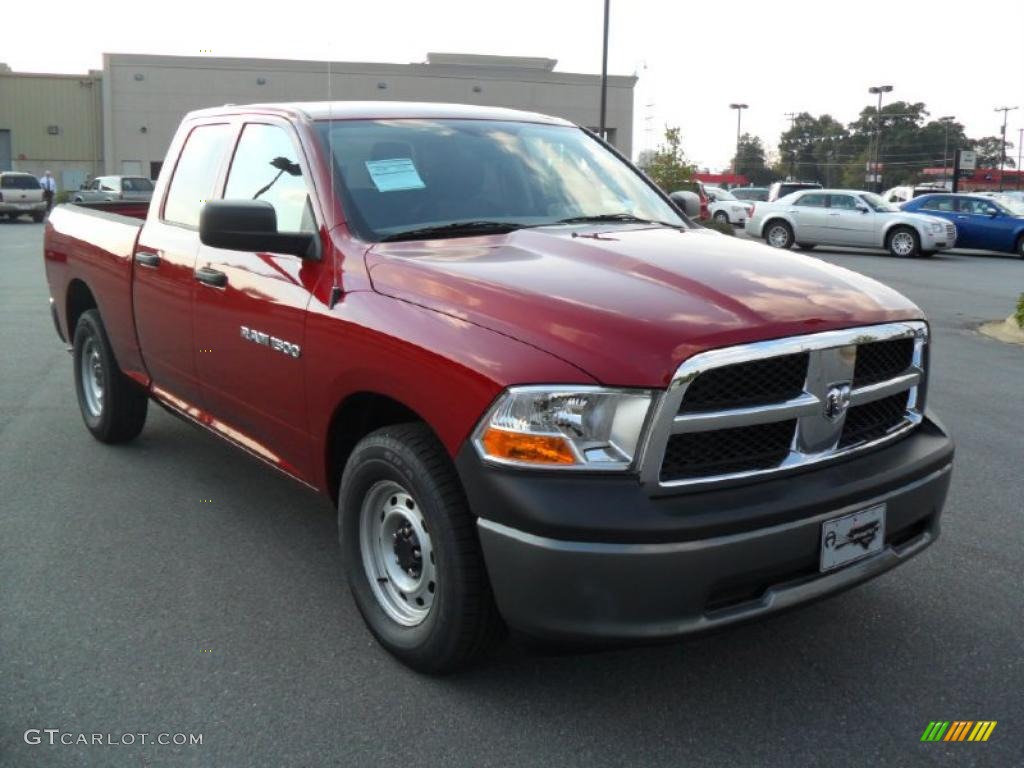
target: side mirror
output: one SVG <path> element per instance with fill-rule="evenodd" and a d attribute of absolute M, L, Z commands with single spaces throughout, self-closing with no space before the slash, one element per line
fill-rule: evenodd
<path fill-rule="evenodd" d="M 999 213 L 1000 212 L 996 209 L 992 208 L 986 210 L 987 215 L 992 218 L 998 217 Z"/>
<path fill-rule="evenodd" d="M 319 259 L 319 236 L 312 233 L 281 233 L 277 231 L 276 212 L 270 202 L 255 200 L 219 200 L 205 203 L 200 212 L 199 236 L 202 243 L 209 246 L 231 250 L 255 252 L 268 252 L 290 254 L 309 259 Z"/>
<path fill-rule="evenodd" d="M 862 214 L 866 214 L 869 213 L 869 209 L 867 207 L 858 205 L 856 209 L 862 213 Z"/>
<path fill-rule="evenodd" d="M 673 202 L 687 217 L 694 218 L 699 217 L 701 208 L 699 196 L 696 193 L 688 191 L 678 191 L 671 194 L 670 198 Z"/>

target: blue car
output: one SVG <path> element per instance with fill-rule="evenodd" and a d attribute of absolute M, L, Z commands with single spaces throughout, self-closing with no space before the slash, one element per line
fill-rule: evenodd
<path fill-rule="evenodd" d="M 1024 207 L 1019 207 L 1010 200 L 963 194 L 929 194 L 910 200 L 901 206 L 902 210 L 930 215 L 947 219 L 955 224 L 957 229 L 956 248 L 998 251 L 1013 253 L 1024 259 Z"/>

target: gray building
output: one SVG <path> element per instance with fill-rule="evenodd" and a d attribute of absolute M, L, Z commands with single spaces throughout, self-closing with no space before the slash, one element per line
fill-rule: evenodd
<path fill-rule="evenodd" d="M 555 115 L 594 129 L 599 125 L 600 76 L 556 71 L 555 59 L 438 53 L 429 53 L 424 63 L 404 64 L 337 62 L 118 54 L 103 54 L 103 69 L 83 75 L 43 75 L 15 73 L 0 64 L 0 169 L 16 169 L 40 174 L 46 167 L 54 171 L 62 189 L 76 188 L 87 175 L 123 173 L 156 176 L 179 120 L 190 110 L 232 103 L 325 100 L 379 100 L 451 102 L 515 108 Z M 628 156 L 632 149 L 634 75 L 608 77 L 607 138 Z"/>

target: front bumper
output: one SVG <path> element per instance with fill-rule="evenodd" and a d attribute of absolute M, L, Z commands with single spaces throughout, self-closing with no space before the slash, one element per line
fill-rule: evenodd
<path fill-rule="evenodd" d="M 928 419 L 916 431 L 887 447 L 810 471 L 746 485 L 661 497 L 647 497 L 634 478 L 556 477 L 484 467 L 471 449 L 462 451 L 456 461 L 472 508 L 479 514 L 479 535 L 497 604 L 508 625 L 530 635 L 571 640 L 652 640 L 720 627 L 772 613 L 846 589 L 901 564 L 933 543 L 939 532 L 939 519 L 950 481 L 953 444 L 940 425 Z M 885 547 L 878 553 L 825 575 L 818 571 L 822 521 L 882 502 L 887 503 Z"/>
<path fill-rule="evenodd" d="M 952 235 L 947 231 L 940 233 L 934 233 L 929 230 L 922 235 L 921 248 L 928 251 L 936 251 L 949 249 L 955 247 L 956 236 L 956 232 L 954 228 Z"/>

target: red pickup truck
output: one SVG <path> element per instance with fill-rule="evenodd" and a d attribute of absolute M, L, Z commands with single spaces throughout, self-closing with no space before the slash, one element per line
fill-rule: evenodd
<path fill-rule="evenodd" d="M 640 172 L 595 136 L 560 119 L 509 110 L 437 104 L 313 103 L 218 108 L 188 114 L 170 146 L 151 204 L 60 205 L 45 226 L 45 264 L 56 331 L 71 344 L 76 392 L 86 427 L 103 443 L 129 441 L 142 430 L 151 400 L 337 501 L 339 532 L 350 589 L 371 631 L 390 652 L 417 669 L 440 672 L 466 664 L 512 628 L 528 635 L 572 641 L 659 640 L 761 616 L 850 587 L 904 562 L 936 540 L 954 451 L 945 430 L 925 409 L 930 337 L 920 308 L 884 285 L 821 261 L 699 228 Z"/>

